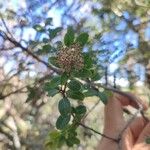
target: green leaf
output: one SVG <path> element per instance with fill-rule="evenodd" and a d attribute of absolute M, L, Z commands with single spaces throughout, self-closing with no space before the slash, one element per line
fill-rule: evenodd
<path fill-rule="evenodd" d="M 71 107 L 71 112 L 74 113 L 75 113 L 75 108 L 73 107 Z"/>
<path fill-rule="evenodd" d="M 60 131 L 55 130 L 51 132 L 50 131 L 49 135 L 51 138 L 55 139 L 59 137 L 60 135 Z"/>
<path fill-rule="evenodd" d="M 43 49 L 38 49 L 36 52 L 37 55 L 45 55 L 49 52 L 47 51 L 43 51 Z"/>
<path fill-rule="evenodd" d="M 64 129 L 68 124 L 70 120 L 71 116 L 70 115 L 64 116 L 61 115 L 61 117 L 60 115 L 56 122 L 56 128 L 60 130 Z"/>
<path fill-rule="evenodd" d="M 58 92 L 59 94 L 59 90 L 57 89 L 50 89 L 48 92 L 48 96 L 54 97 L 52 96 L 55 96 Z"/>
<path fill-rule="evenodd" d="M 60 85 L 60 76 L 56 76 L 52 78 L 54 79 L 51 80 L 51 86 L 54 87 L 58 87 L 56 86 Z"/>
<path fill-rule="evenodd" d="M 95 70 L 93 70 L 92 73 L 92 78 L 91 76 L 92 81 L 96 81 L 101 79 L 102 76 L 99 74 L 101 73 L 99 73 Z"/>
<path fill-rule="evenodd" d="M 48 60 L 50 64 L 54 65 L 54 66 L 59 68 L 59 66 L 57 62 L 57 58 L 53 56 L 51 58 L 50 56 Z"/>
<path fill-rule="evenodd" d="M 38 95 L 37 90 L 37 89 L 33 87 L 29 87 L 29 85 L 27 88 L 29 92 L 28 95 L 27 100 L 26 98 L 26 102 L 28 102 L 36 98 L 37 98 L 37 93 Z"/>
<path fill-rule="evenodd" d="M 60 131 L 55 130 L 51 132 L 50 132 L 47 138 L 46 139 L 45 144 L 44 144 L 46 149 L 57 150 L 55 149 L 59 148 L 64 144 L 65 144 L 66 141 L 65 138 Z"/>
<path fill-rule="evenodd" d="M 45 31 L 43 27 L 42 26 L 37 24 L 38 25 L 34 25 L 33 27 L 36 31 L 41 32 Z"/>
<path fill-rule="evenodd" d="M 39 43 L 40 42 L 30 40 L 29 43 L 31 47 L 36 47 Z"/>
<path fill-rule="evenodd" d="M 68 74 L 65 72 L 61 75 L 61 84 L 64 85 L 67 81 L 69 78 Z"/>
<path fill-rule="evenodd" d="M 64 44 L 60 41 L 57 41 L 55 44 L 57 45 L 57 49 L 60 49 L 63 45 Z"/>
<path fill-rule="evenodd" d="M 48 43 L 49 41 L 49 39 L 48 38 L 44 38 L 42 39 L 43 43 Z"/>
<path fill-rule="evenodd" d="M 80 140 L 78 138 L 74 137 L 72 140 L 74 144 L 78 144 L 76 145 L 80 144 Z"/>
<path fill-rule="evenodd" d="M 52 90 L 50 82 L 46 82 L 44 85 L 43 89 L 45 90 L 43 91 L 49 91 L 51 88 Z"/>
<path fill-rule="evenodd" d="M 109 97 L 113 96 L 112 95 L 112 92 L 107 90 L 106 90 L 102 92 L 98 92 L 98 96 L 99 96 L 101 101 L 105 104 L 107 104 Z"/>
<path fill-rule="evenodd" d="M 82 100 L 80 101 L 84 100 L 84 95 L 79 91 L 74 91 L 68 90 L 66 93 L 68 97 L 69 97 L 76 100 Z"/>
<path fill-rule="evenodd" d="M 43 46 L 42 49 L 48 51 L 50 51 L 52 48 L 52 46 L 48 44 L 47 44 Z"/>
<path fill-rule="evenodd" d="M 89 69 L 93 67 L 93 61 L 90 53 L 85 53 L 84 56 L 84 64 L 85 68 Z"/>
<path fill-rule="evenodd" d="M 79 91 L 81 88 L 81 83 L 79 81 L 75 80 L 71 80 L 68 84 L 68 88 L 74 91 Z"/>
<path fill-rule="evenodd" d="M 58 88 L 58 87 L 60 84 L 60 76 L 56 76 L 52 78 L 50 82 L 46 82 L 44 85 L 44 90 L 47 91 L 52 90 L 56 88 Z"/>
<path fill-rule="evenodd" d="M 38 51 L 36 53 L 39 55 L 48 54 L 50 51 L 51 53 L 53 49 L 52 48 L 49 44 L 47 44 L 43 46 L 42 49 L 38 49 Z"/>
<path fill-rule="evenodd" d="M 89 37 L 88 33 L 82 33 L 77 37 L 76 42 L 77 42 L 82 46 L 84 46 L 87 42 Z"/>
<path fill-rule="evenodd" d="M 70 102 L 67 98 L 63 98 L 63 99 L 59 101 L 58 108 L 61 115 L 66 115 L 70 113 L 71 111 L 71 106 Z"/>
<path fill-rule="evenodd" d="M 79 77 L 84 78 L 90 78 L 92 76 L 92 72 L 90 70 L 86 69 L 84 69 L 80 70 L 80 72 L 78 74 Z"/>
<path fill-rule="evenodd" d="M 146 138 L 145 142 L 147 143 L 145 144 L 150 144 L 150 137 L 149 137 L 147 138 Z"/>
<path fill-rule="evenodd" d="M 52 18 L 47 18 L 45 21 L 45 25 L 52 25 Z"/>
<path fill-rule="evenodd" d="M 52 29 L 47 30 L 49 31 L 49 35 L 50 39 L 52 39 L 56 37 L 57 35 L 62 29 L 61 27 L 56 27 L 58 28 Z"/>
<path fill-rule="evenodd" d="M 80 105 L 76 107 L 75 110 L 76 114 L 85 114 L 86 112 L 86 107 L 82 105 Z"/>
<path fill-rule="evenodd" d="M 58 85 L 57 84 L 53 84 L 53 83 L 55 80 L 54 78 L 54 81 L 50 82 L 46 82 L 44 85 L 44 89 L 43 87 L 44 91 L 48 92 L 48 96 L 52 96 L 52 97 L 58 93 L 59 93 Z"/>
<path fill-rule="evenodd" d="M 84 96 L 87 97 L 97 96 L 97 92 L 98 93 L 96 90 L 89 88 L 85 93 L 84 91 Z"/>
<path fill-rule="evenodd" d="M 66 142 L 67 146 L 71 147 L 75 144 L 73 143 L 72 142 L 70 139 L 71 138 L 67 139 Z"/>
<path fill-rule="evenodd" d="M 67 46 L 71 46 L 69 45 L 73 44 L 74 40 L 74 32 L 72 27 L 70 27 L 72 26 L 68 27 L 67 32 L 64 37 L 64 44 Z"/>
<path fill-rule="evenodd" d="M 80 144 L 80 140 L 78 138 L 74 137 L 70 138 L 68 138 L 66 142 L 66 144 L 70 147 L 71 147 L 75 144 L 78 144 L 76 145 Z"/>
<path fill-rule="evenodd" d="M 91 70 L 83 68 L 82 70 L 78 71 L 71 72 L 73 73 L 71 74 L 75 77 L 82 78 L 89 78 L 93 75 L 92 74 Z"/>
<path fill-rule="evenodd" d="M 68 130 L 69 134 L 68 133 L 69 138 L 76 137 L 77 135 L 76 129 L 78 129 L 74 126 L 70 126 L 72 127 Z"/>
<path fill-rule="evenodd" d="M 105 104 L 107 104 L 107 97 L 105 93 L 103 92 L 99 92 L 98 96 L 99 95 L 101 101 Z"/>

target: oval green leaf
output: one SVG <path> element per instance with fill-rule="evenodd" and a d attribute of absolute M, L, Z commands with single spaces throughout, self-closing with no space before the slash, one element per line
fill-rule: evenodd
<path fill-rule="evenodd" d="M 98 92 L 98 95 L 101 101 L 105 104 L 107 104 L 108 100 L 108 98 L 105 92 Z"/>
<path fill-rule="evenodd" d="M 75 144 L 78 144 L 76 145 L 80 144 L 80 140 L 78 138 L 74 137 L 70 138 L 69 137 L 66 141 L 67 146 L 71 147 Z"/>
<path fill-rule="evenodd" d="M 62 27 L 58 27 L 54 29 L 49 29 L 48 32 L 49 30 L 49 35 L 50 39 L 52 39 L 56 37 L 58 33 L 62 30 Z"/>
<path fill-rule="evenodd" d="M 79 72 L 79 76 L 82 78 L 90 78 L 92 74 L 90 70 L 86 69 L 83 69 Z"/>
<path fill-rule="evenodd" d="M 58 92 L 59 94 L 59 90 L 57 89 L 50 89 L 48 92 L 48 96 L 54 97 L 52 96 L 55 96 Z"/>
<path fill-rule="evenodd" d="M 56 128 L 60 130 L 64 129 L 68 124 L 70 120 L 71 116 L 70 115 L 64 116 L 61 115 L 61 117 L 60 115 L 56 122 Z"/>
<path fill-rule="evenodd" d="M 80 105 L 76 107 L 75 110 L 76 114 L 85 114 L 86 112 L 86 107 L 82 105 Z"/>
<path fill-rule="evenodd" d="M 93 67 L 93 61 L 90 53 L 84 53 L 84 61 L 85 65 L 84 63 L 85 68 L 87 68 L 88 69 Z"/>
<path fill-rule="evenodd" d="M 36 31 L 41 32 L 45 31 L 44 30 L 44 29 L 41 25 L 37 24 L 38 25 L 34 25 L 33 27 Z"/>
<path fill-rule="evenodd" d="M 81 83 L 79 81 L 75 80 L 71 80 L 68 84 L 68 88 L 74 91 L 79 91 L 81 88 Z"/>
<path fill-rule="evenodd" d="M 84 100 L 84 95 L 79 91 L 73 91 L 69 90 L 68 92 L 67 90 L 67 96 L 73 99 L 78 100 L 82 100 L 80 101 Z"/>
<path fill-rule="evenodd" d="M 52 18 L 47 18 L 45 21 L 45 25 L 52 25 Z"/>
<path fill-rule="evenodd" d="M 65 35 L 64 40 L 64 44 L 67 46 L 71 46 L 69 45 L 73 44 L 74 40 L 74 32 L 72 27 L 70 27 L 72 26 L 68 27 L 67 32 Z"/>
<path fill-rule="evenodd" d="M 88 33 L 82 33 L 77 37 L 76 42 L 77 42 L 82 46 L 84 46 L 87 42 L 89 37 Z"/>
<path fill-rule="evenodd" d="M 50 61 L 48 62 L 56 67 L 60 67 L 59 66 L 57 62 L 57 58 L 55 57 L 49 57 L 48 61 Z"/>
<path fill-rule="evenodd" d="M 43 88 L 44 90 L 45 91 L 49 92 L 51 90 L 57 89 L 58 91 L 58 87 L 60 84 L 60 77 L 59 76 L 55 76 L 55 78 L 54 76 L 50 82 L 47 82 L 45 83 Z"/>
<path fill-rule="evenodd" d="M 71 111 L 71 106 L 70 102 L 67 98 L 63 98 L 63 99 L 59 101 L 58 108 L 61 115 L 66 115 L 70 113 Z"/>
<path fill-rule="evenodd" d="M 67 81 L 69 77 L 67 73 L 65 71 L 61 76 L 61 84 L 64 85 Z"/>

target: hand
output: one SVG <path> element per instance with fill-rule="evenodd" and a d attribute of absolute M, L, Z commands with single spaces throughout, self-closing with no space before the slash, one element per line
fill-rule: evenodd
<path fill-rule="evenodd" d="M 108 102 L 108 103 L 105 108 L 105 112 L 104 129 L 104 134 L 110 137 L 117 139 L 120 133 L 124 128 L 126 124 L 126 123 L 123 117 L 123 106 L 127 106 L 130 105 L 136 108 L 138 107 L 137 104 L 130 100 L 126 97 L 122 96 L 118 94 L 115 94 Z M 137 117 L 127 128 L 124 132 L 121 139 L 121 150 L 150 150 L 150 145 L 145 143 L 145 139 L 148 137 L 150 137 L 150 122 L 145 121 L 144 118 L 141 117 Z M 118 148 L 118 143 L 111 140 L 103 137 L 99 144 L 98 149 L 96 150 L 117 150 Z M 145 109 L 148 107 L 143 103 L 144 104 L 142 104 Z"/>

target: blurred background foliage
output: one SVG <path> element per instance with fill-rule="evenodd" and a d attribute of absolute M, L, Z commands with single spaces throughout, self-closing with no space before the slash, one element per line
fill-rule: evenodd
<path fill-rule="evenodd" d="M 68 26 L 72 26 L 76 34 L 83 32 L 89 32 L 89 41 L 84 47 L 84 51 L 92 52 L 93 57 L 95 57 L 95 62 L 98 66 L 97 70 L 102 78 L 98 82 L 112 87 L 130 91 L 138 94 L 143 98 L 147 100 L 150 96 L 149 90 L 150 86 L 150 0 L 73 0 L 8 0 L 4 1 L 0 0 L 0 86 L 0 149 L 5 150 L 39 150 L 44 149 L 44 143 L 49 131 L 53 130 L 58 114 L 57 106 L 60 95 L 48 98 L 42 89 L 43 84 L 59 71 L 53 66 L 54 60 L 47 58 L 55 56 L 61 45 L 61 42 Z M 88 125 L 101 131 L 103 126 L 103 104 L 95 97 L 89 97 L 84 102 L 88 109 L 95 108 L 89 114 L 85 121 Z M 100 137 L 82 127 L 79 131 L 81 142 L 78 146 L 71 148 L 64 146 L 62 150 L 72 149 L 85 150 L 91 150 L 95 148 Z"/>

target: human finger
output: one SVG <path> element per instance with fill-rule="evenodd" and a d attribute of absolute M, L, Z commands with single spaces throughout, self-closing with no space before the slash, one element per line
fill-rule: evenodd
<path fill-rule="evenodd" d="M 143 143 L 141 142 L 145 143 L 147 142 L 145 142 L 146 138 L 150 137 L 150 123 L 148 123 L 143 130 L 139 136 L 139 138 L 138 138 L 136 143 Z M 149 147 L 150 149 L 150 144 Z"/>
<path fill-rule="evenodd" d="M 110 134 L 110 132 L 112 136 L 115 135 L 117 136 L 117 133 L 120 133 L 123 128 L 124 128 L 125 124 L 125 122 L 123 116 L 123 109 L 121 109 L 125 106 L 131 105 L 132 106 L 136 108 L 138 108 L 138 104 L 134 101 L 130 100 L 134 98 L 134 100 L 138 100 L 139 101 L 138 97 L 137 99 L 133 94 L 128 93 L 130 96 L 131 97 L 118 94 L 114 94 L 112 98 L 109 99 L 108 103 L 105 108 L 105 123 L 104 130 L 105 132 Z M 142 104 L 144 108 L 147 105 L 143 104 Z"/>
<path fill-rule="evenodd" d="M 122 150 L 128 150 L 132 149 L 137 139 L 145 126 L 147 122 L 143 119 L 145 118 L 139 117 L 135 119 L 124 132 L 121 139 Z"/>

